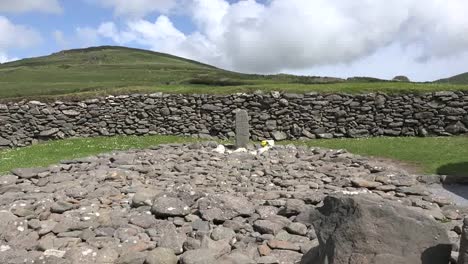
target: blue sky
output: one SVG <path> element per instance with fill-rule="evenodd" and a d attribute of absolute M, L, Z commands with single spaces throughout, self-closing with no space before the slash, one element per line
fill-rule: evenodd
<path fill-rule="evenodd" d="M 387 79 L 402 74 L 419 81 L 432 80 L 468 71 L 468 18 L 465 14 L 468 9 L 468 1 L 462 0 L 396 0 L 392 1 L 376 0 L 261 0 L 131 0 L 0 0 L 0 62 L 48 54 L 65 49 L 102 45 L 120 45 L 155 50 L 198 60 L 224 68 L 241 72 L 272 73 L 282 72 L 306 75 L 322 75 L 342 77 L 357 76 L 373 76 Z"/>

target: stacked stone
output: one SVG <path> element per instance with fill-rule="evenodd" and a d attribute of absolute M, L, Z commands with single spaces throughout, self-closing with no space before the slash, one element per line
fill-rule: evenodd
<path fill-rule="evenodd" d="M 235 112 L 239 109 L 245 109 L 250 115 L 250 132 L 252 140 L 272 139 L 276 140 L 293 139 L 386 136 L 423 136 L 430 135 L 447 136 L 467 133 L 468 119 L 468 90 L 458 92 L 438 92 L 422 94 L 407 94 L 401 95 L 373 94 L 352 95 L 343 93 L 331 94 L 308 93 L 304 94 L 282 94 L 275 92 L 270 94 L 196 95 L 153 94 L 149 95 L 138 94 L 106 97 L 76 102 L 63 102 L 43 103 L 35 101 L 0 104 L 0 147 L 25 146 L 40 140 L 70 137 L 91 137 L 95 136 L 164 134 L 204 137 L 233 138 L 235 134 L 234 124 Z"/>
<path fill-rule="evenodd" d="M 180 263 L 185 264 L 280 263 L 287 264 L 299 262 L 305 253 L 320 246 L 318 235 L 328 229 L 316 230 L 309 217 L 316 207 L 321 207 L 326 196 L 338 193 L 354 194 L 371 192 L 385 201 L 393 201 L 431 219 L 444 226 L 454 252 L 458 252 L 462 215 L 468 213 L 466 208 L 453 204 L 448 200 L 431 194 L 427 182 L 437 182 L 437 177 L 416 177 L 390 165 L 340 151 L 290 146 L 273 148 L 259 157 L 243 152 L 223 154 L 212 151 L 218 146 L 213 141 L 188 145 L 163 145 L 152 149 L 117 152 L 63 162 L 46 168 L 14 169 L 11 174 L 0 177 L 0 263 L 104 263 Z"/>

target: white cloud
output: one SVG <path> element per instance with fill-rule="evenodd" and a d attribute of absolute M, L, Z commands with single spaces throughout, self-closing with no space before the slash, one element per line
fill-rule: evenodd
<path fill-rule="evenodd" d="M 93 3 L 99 4 L 102 6 L 112 8 L 114 9 L 114 13 L 119 16 L 126 16 L 136 18 L 144 17 L 146 15 L 154 12 L 158 12 L 165 13 L 171 10 L 177 6 L 177 4 L 181 2 L 181 0 L 88 0 L 88 2 Z"/>
<path fill-rule="evenodd" d="M 58 1 L 59 0 L 0 0 L 0 12 L 17 13 L 27 12 L 34 11 L 38 11 L 48 13 L 61 13 L 62 9 Z"/>
<path fill-rule="evenodd" d="M 6 18 L 0 15 L 0 36 L 2 36 L 0 39 L 0 51 L 5 50 L 12 48 L 28 48 L 32 47 L 36 45 L 42 41 L 41 37 L 39 33 L 33 29 L 26 26 L 20 25 L 16 25 Z"/>
<path fill-rule="evenodd" d="M 0 64 L 4 63 L 18 60 L 18 58 L 14 57 L 9 57 L 7 54 L 0 52 Z"/>
<path fill-rule="evenodd" d="M 10 20 L 0 15 L 0 63 L 3 63 L 11 61 L 18 60 L 18 58 L 14 57 L 9 57 L 7 53 L 9 49 L 15 49 L 28 48 L 38 45 L 42 40 L 40 34 L 33 29 L 26 26 L 13 24 Z"/>
<path fill-rule="evenodd" d="M 421 62 L 454 56 L 468 50 L 468 17 L 464 13 L 468 8 L 468 1 L 462 0 L 396 0 L 392 1 L 378 0 L 371 1 L 365 0 L 272 0 L 265 4 L 250 0 L 241 1 L 231 4 L 224 0 L 193 0 L 187 4 L 188 12 L 196 26 L 197 31 L 186 35 L 176 28 L 167 16 L 162 15 L 154 23 L 143 19 L 129 20 L 124 28 L 119 28 L 112 22 L 102 24 L 97 31 L 100 36 L 110 38 L 120 44 L 138 43 L 154 50 L 166 52 L 199 60 L 230 69 L 247 72 L 276 72 L 286 70 L 298 70 L 333 65 L 348 65 L 385 50 L 388 46 L 396 46 L 413 61 Z M 146 14 L 152 11 L 169 12 L 176 1 L 118 1 L 102 0 L 106 5 L 114 7 L 117 14 Z"/>

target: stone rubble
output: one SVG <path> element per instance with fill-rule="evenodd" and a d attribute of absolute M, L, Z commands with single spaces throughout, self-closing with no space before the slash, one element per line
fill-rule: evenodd
<path fill-rule="evenodd" d="M 219 153 L 216 141 L 185 145 L 161 145 L 150 149 L 125 151 L 66 161 L 44 168 L 16 169 L 10 174 L 1 177 L 0 186 L 0 263 L 122 263 L 213 264 L 276 263 L 286 264 L 299 263 L 305 254 L 319 246 L 317 233 L 309 219 L 311 212 L 323 205 L 324 197 L 339 193 L 355 196 L 371 194 L 400 204 L 437 220 L 445 229 L 452 245 L 453 255 L 457 255 L 462 227 L 462 217 L 468 213 L 468 209 L 452 204 L 443 197 L 434 196 L 423 179 L 394 166 L 351 154 L 345 151 L 291 146 L 276 146 L 259 155 L 252 155 L 250 146 L 247 152 Z"/>

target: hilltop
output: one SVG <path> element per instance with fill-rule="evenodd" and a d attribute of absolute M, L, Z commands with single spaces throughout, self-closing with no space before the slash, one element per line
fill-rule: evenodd
<path fill-rule="evenodd" d="M 467 72 L 465 73 L 464 73 L 447 78 L 439 80 L 436 82 L 443 83 L 458 84 L 462 84 L 467 85 L 468 83 L 468 72 Z"/>
<path fill-rule="evenodd" d="M 88 48 L 63 51 L 46 56 L 25 59 L 0 65 L 0 98 L 57 98 L 57 96 L 76 97 L 139 92 L 154 92 L 158 91 L 174 93 L 221 93 L 246 92 L 278 90 L 293 92 L 324 91 L 329 92 L 405 92 L 441 90 L 455 90 L 468 89 L 464 86 L 457 86 L 446 84 L 423 84 L 395 82 L 365 77 L 354 77 L 346 80 L 338 78 L 310 76 L 297 76 L 285 74 L 269 75 L 246 74 L 228 71 L 195 61 L 167 54 L 133 48 L 110 46 Z"/>

